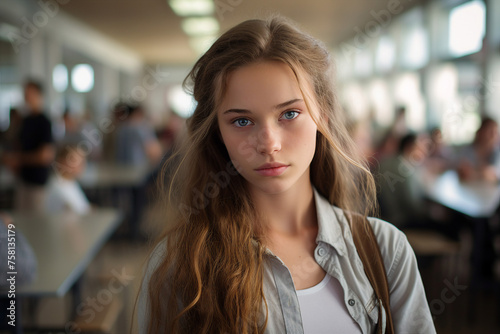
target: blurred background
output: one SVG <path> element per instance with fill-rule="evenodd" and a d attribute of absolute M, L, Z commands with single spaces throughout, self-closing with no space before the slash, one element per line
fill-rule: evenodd
<path fill-rule="evenodd" d="M 11 249 L 8 238 L 15 234 L 16 256 L 12 263 L 1 259 L 1 291 L 16 291 L 16 310 L 6 312 L 17 323 L 14 327 L 1 320 L 0 332 L 126 333 L 132 325 L 134 303 L 149 247 L 162 230 L 163 222 L 153 201 L 162 161 L 182 139 L 185 123 L 196 104 L 180 85 L 194 63 L 223 31 L 249 18 L 263 18 L 276 13 L 293 19 L 302 29 L 324 42 L 335 61 L 336 89 L 353 139 L 366 157 L 377 180 L 380 216 L 404 231 L 417 256 L 431 311 L 439 333 L 497 333 L 500 329 L 500 267 L 498 262 L 500 213 L 500 0 L 353 0 L 347 1 L 181 0 L 109 1 L 47 0 L 1 0 L 0 5 L 0 231 L 2 259 Z M 10 294 L 2 292 L 1 310 L 10 306 Z M 15 284 L 7 280 L 14 271 Z"/>

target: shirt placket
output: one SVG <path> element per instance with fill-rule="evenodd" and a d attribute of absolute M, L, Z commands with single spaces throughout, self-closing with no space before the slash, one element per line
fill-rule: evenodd
<path fill-rule="evenodd" d="M 292 277 L 288 269 L 283 263 L 282 261 L 275 257 L 272 261 L 272 270 L 279 298 L 284 320 L 286 334 L 304 334 L 300 309 Z"/>

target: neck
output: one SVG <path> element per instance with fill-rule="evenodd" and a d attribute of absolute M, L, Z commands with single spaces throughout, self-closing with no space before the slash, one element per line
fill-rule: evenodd
<path fill-rule="evenodd" d="M 252 193 L 254 204 L 259 215 L 265 219 L 264 226 L 268 232 L 290 235 L 291 236 L 300 234 L 305 230 L 317 227 L 317 220 L 313 189 L 308 178 L 307 182 L 297 183 L 291 188 L 282 193 L 276 194 L 270 194 L 254 191 Z"/>

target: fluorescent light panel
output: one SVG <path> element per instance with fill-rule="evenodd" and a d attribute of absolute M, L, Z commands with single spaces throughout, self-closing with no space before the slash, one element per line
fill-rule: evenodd
<path fill-rule="evenodd" d="M 71 75 L 71 79 L 72 85 L 74 90 L 78 92 L 88 92 L 93 88 L 94 84 L 94 72 L 92 66 L 88 64 L 77 64 L 73 69 Z"/>
<path fill-rule="evenodd" d="M 190 36 L 194 36 L 213 35 L 218 34 L 219 30 L 219 23 L 215 18 L 211 17 L 201 17 L 199 18 L 187 18 L 182 21 L 182 28 L 184 32 Z"/>
<path fill-rule="evenodd" d="M 170 0 L 169 3 L 170 6 L 176 15 L 184 17 L 185 16 L 203 16 L 210 15 L 214 13 L 214 4 L 212 0 Z"/>

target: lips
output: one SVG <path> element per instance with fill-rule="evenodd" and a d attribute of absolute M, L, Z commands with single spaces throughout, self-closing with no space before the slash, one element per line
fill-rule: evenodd
<path fill-rule="evenodd" d="M 284 173 L 285 171 L 289 166 L 281 163 L 272 162 L 274 163 L 267 163 L 254 170 L 261 175 L 266 176 L 278 176 Z"/>

